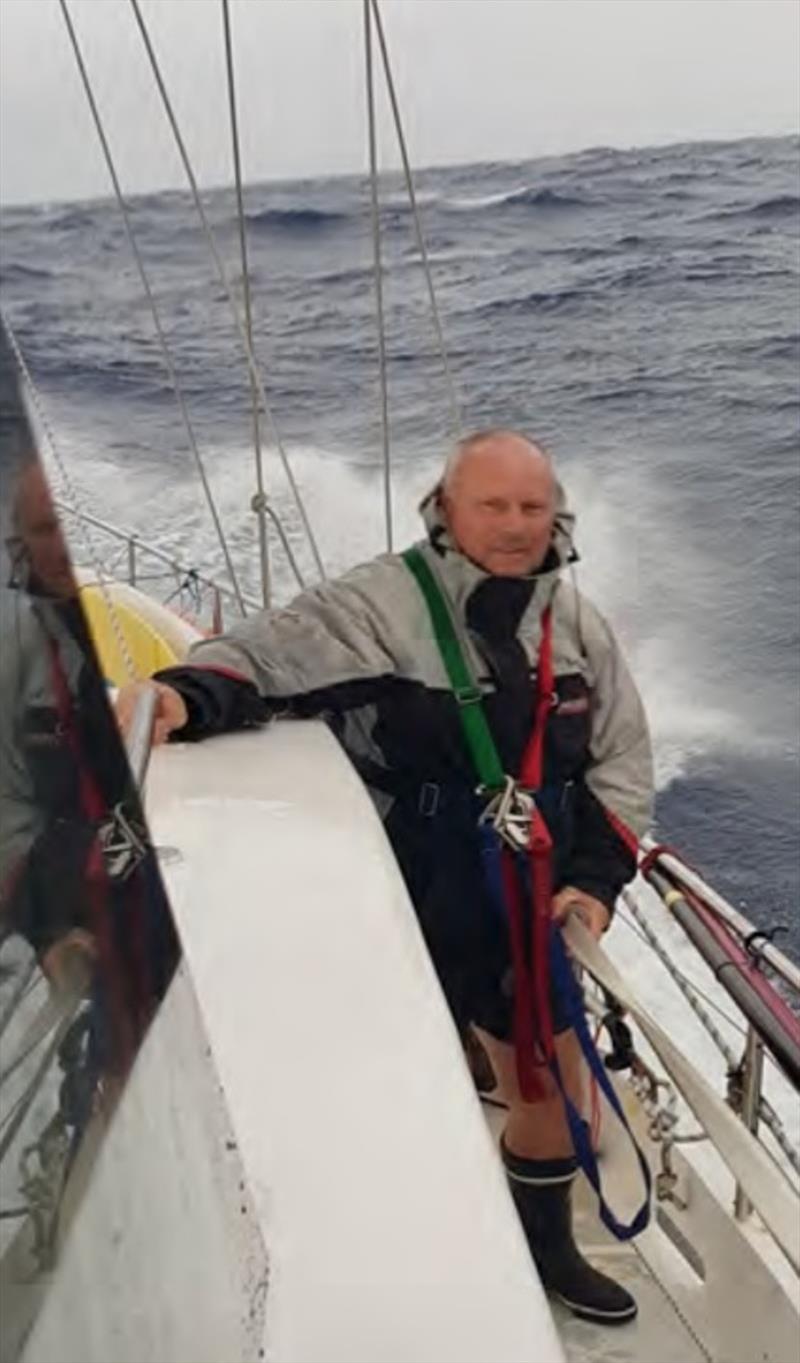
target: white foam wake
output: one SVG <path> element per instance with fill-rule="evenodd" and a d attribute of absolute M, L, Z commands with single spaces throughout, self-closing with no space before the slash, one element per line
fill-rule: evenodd
<path fill-rule="evenodd" d="M 693 759 L 727 747 L 764 749 L 771 740 L 743 722 L 734 678 L 719 678 L 711 632 L 697 626 L 712 603 L 703 599 L 703 584 L 714 580 L 699 548 L 674 523 L 652 477 L 599 477 L 593 468 L 574 464 L 568 471 L 568 493 L 578 515 L 579 585 L 609 618 L 621 640 L 647 708 L 653 734 L 659 788 L 682 776 Z M 151 463 L 135 463 L 122 476 L 118 463 L 88 450 L 84 441 L 65 436 L 69 464 L 87 509 L 140 532 L 203 572 L 224 578 L 224 562 L 207 507 L 187 456 L 185 465 L 163 470 Z M 385 549 L 382 482 L 377 470 L 344 460 L 342 454 L 309 446 L 291 448 L 292 465 L 329 575 L 335 575 Z M 249 507 L 254 481 L 250 451 L 229 447 L 209 460 L 210 479 L 232 555 L 246 591 L 259 595 L 256 521 Z M 439 457 L 397 464 L 393 490 L 395 546 L 401 546 L 420 536 L 417 504 L 437 476 Z M 266 461 L 270 496 L 308 581 L 315 576 L 301 521 L 273 451 Z M 275 601 L 286 602 L 297 588 L 281 547 L 273 535 L 271 560 Z"/>

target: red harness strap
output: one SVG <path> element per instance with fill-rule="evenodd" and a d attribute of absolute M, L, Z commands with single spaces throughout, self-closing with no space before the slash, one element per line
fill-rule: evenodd
<path fill-rule="evenodd" d="M 529 1100 L 541 1099 L 545 1094 L 539 1066 L 550 1061 L 555 1053 L 549 981 L 549 943 L 552 909 L 552 837 L 541 811 L 534 804 L 529 844 L 530 894 L 530 933 L 527 947 L 524 919 L 525 896 L 520 883 L 520 869 L 512 852 L 504 847 L 502 855 L 503 886 L 509 913 L 510 939 L 514 984 L 514 1046 L 519 1086 L 522 1097 Z M 544 745 L 547 720 L 554 700 L 554 674 L 552 650 L 552 615 L 549 607 L 543 614 L 537 672 L 533 727 L 522 761 L 519 779 L 522 786 L 535 794 L 542 788 L 544 771 Z"/>
<path fill-rule="evenodd" d="M 125 1006 L 124 969 L 114 937 L 111 920 L 110 886 L 99 838 L 95 837 L 91 845 L 85 868 L 85 890 L 91 928 L 97 947 L 97 956 L 110 996 L 109 1002 L 112 1010 L 113 1047 L 115 1066 L 126 1071 L 136 1054 L 132 1023 Z M 76 766 L 81 810 L 88 821 L 98 823 L 109 814 L 106 802 L 84 756 L 77 727 L 74 703 L 57 644 L 52 638 L 48 638 L 51 663 L 51 673 L 59 719 Z"/>

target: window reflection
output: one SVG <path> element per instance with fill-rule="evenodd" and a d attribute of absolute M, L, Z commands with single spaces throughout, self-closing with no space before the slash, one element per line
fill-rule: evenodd
<path fill-rule="evenodd" d="M 174 971 L 179 950 L 138 799 L 97 664 L 60 523 L 25 412 L 9 344 L 0 325 L 0 541 L 0 1189 L 0 1361 L 15 1359 L 24 1343 L 53 1270 L 93 1154 L 146 1029 Z"/>

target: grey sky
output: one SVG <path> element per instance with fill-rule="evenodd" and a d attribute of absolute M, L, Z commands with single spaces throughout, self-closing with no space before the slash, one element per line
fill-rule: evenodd
<path fill-rule="evenodd" d="M 485 159 L 520 158 L 602 144 L 629 146 L 681 140 L 792 132 L 800 127 L 800 4 L 795 0 L 383 0 L 382 8 L 414 164 L 421 165 Z M 360 170 L 366 161 L 360 0 L 232 0 L 245 170 L 249 180 Z M 56 0 L 0 0 L 0 197 L 5 203 L 87 197 L 110 192 Z M 128 0 L 70 0 L 125 189 L 132 191 L 182 185 L 183 179 L 152 89 Z M 209 185 L 231 179 L 220 0 L 142 0 L 200 180 Z M 383 116 L 380 141 L 386 164 L 397 164 L 387 117 Z"/>

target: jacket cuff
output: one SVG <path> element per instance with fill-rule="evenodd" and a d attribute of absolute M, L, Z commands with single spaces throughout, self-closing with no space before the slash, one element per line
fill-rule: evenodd
<path fill-rule="evenodd" d="M 270 706 L 259 694 L 254 684 L 245 678 L 210 668 L 180 666 L 164 669 L 154 674 L 154 679 L 168 685 L 179 693 L 187 709 L 188 719 L 186 725 L 170 734 L 177 741 L 189 741 L 202 738 L 211 734 L 262 724 L 270 718 Z"/>

